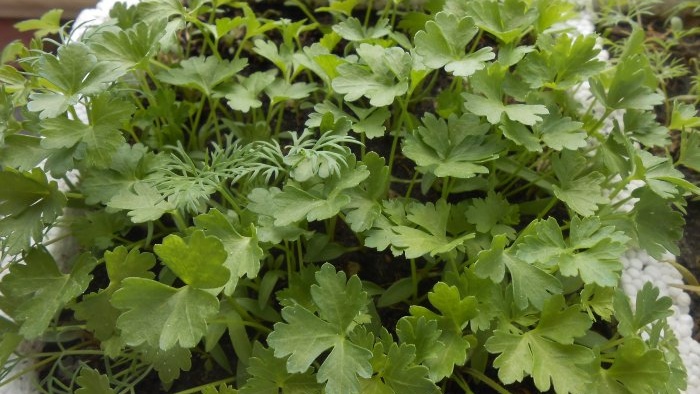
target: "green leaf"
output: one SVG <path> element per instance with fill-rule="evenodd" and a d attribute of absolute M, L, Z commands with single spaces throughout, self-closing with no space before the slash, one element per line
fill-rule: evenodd
<path fill-rule="evenodd" d="M 0 290 L 4 296 L 17 305 L 16 310 L 12 317 L 16 322 L 20 323 L 19 333 L 27 339 L 33 339 L 43 334 L 50 324 L 56 314 L 68 303 L 72 301 L 86 290 L 92 277 L 90 274 L 96 265 L 96 259 L 86 254 L 82 255 L 77 258 L 68 274 L 61 273 L 54 259 L 45 250 L 31 249 L 24 258 L 26 265 L 15 264 L 10 267 L 9 273 L 0 283 Z"/>
<path fill-rule="evenodd" d="M 257 215 L 257 223 L 256 232 L 261 242 L 268 242 L 276 244 L 285 240 L 289 241 L 298 240 L 301 235 L 305 235 L 310 237 L 312 233 L 300 227 L 295 222 L 284 226 L 276 225 L 274 216 L 277 212 L 278 206 L 273 198 L 282 192 L 276 186 L 268 189 L 260 188 L 256 188 L 251 191 L 247 197 L 250 201 L 247 208 Z"/>
<path fill-rule="evenodd" d="M 415 201 L 408 204 L 405 208 L 401 208 L 401 220 L 393 220 L 394 222 L 378 220 L 368 234 L 365 245 L 371 247 L 375 247 L 381 250 L 391 245 L 393 254 L 398 255 L 402 253 L 408 258 L 415 258 L 427 255 L 435 256 L 439 254 L 452 252 L 456 249 L 462 248 L 465 241 L 474 238 L 475 234 L 471 232 L 451 236 L 447 234 L 448 220 L 452 206 L 441 199 L 434 203 L 421 204 Z"/>
<path fill-rule="evenodd" d="M 130 222 L 124 213 L 109 213 L 105 211 L 93 211 L 87 212 L 84 216 L 74 217 L 70 219 L 70 230 L 74 236 L 82 246 L 89 247 L 94 247 L 100 250 L 109 248 L 114 245 L 114 240 L 126 231 L 130 226 Z"/>
<path fill-rule="evenodd" d="M 292 183 L 286 184 L 282 192 L 274 195 L 273 200 L 277 207 L 274 213 L 275 225 L 282 226 L 305 219 L 309 221 L 323 220 L 332 217 L 348 206 L 351 200 L 347 190 L 355 187 L 368 177 L 370 173 L 364 164 L 358 164 L 350 163 L 349 167 L 344 167 L 339 174 L 335 174 L 325 180 L 325 184 L 320 183 L 308 188 L 303 188 Z"/>
<path fill-rule="evenodd" d="M 470 79 L 474 91 L 483 94 L 483 96 L 465 92 L 461 94 L 465 101 L 464 108 L 473 114 L 486 117 L 488 122 L 492 124 L 499 124 L 503 114 L 513 121 L 526 125 L 531 126 L 543 119 L 540 115 L 545 115 L 550 112 L 546 107 L 540 104 L 533 105 L 529 104 L 504 104 L 503 99 L 504 87 L 506 82 L 512 79 L 506 67 L 497 63 L 493 63 L 489 67 L 474 73 Z"/>
<path fill-rule="evenodd" d="M 348 41 L 371 41 L 385 36 L 391 33 L 391 30 L 388 26 L 389 20 L 386 18 L 382 18 L 378 20 L 376 25 L 374 26 L 365 27 L 360 20 L 351 16 L 346 19 L 332 26 L 333 31 Z"/>
<path fill-rule="evenodd" d="M 663 95 L 654 92 L 652 88 L 645 83 L 647 80 L 646 75 L 650 72 L 649 65 L 643 54 L 637 54 L 627 57 L 622 61 L 617 64 L 613 78 L 610 82 L 606 93 L 604 83 L 600 77 L 594 77 L 589 81 L 591 86 L 591 91 L 599 101 L 609 109 L 626 109 L 651 110 L 657 105 L 661 104 L 664 99 Z"/>
<path fill-rule="evenodd" d="M 180 376 L 180 371 L 189 371 L 192 365 L 191 358 L 191 354 L 190 350 L 182 347 L 176 346 L 166 350 L 161 349 L 156 346 L 154 347 L 142 345 L 137 348 L 146 362 L 152 365 L 154 369 L 158 372 L 159 379 L 164 383 L 172 382 Z"/>
<path fill-rule="evenodd" d="M 416 350 L 415 346 L 409 344 L 403 343 L 399 345 L 392 343 L 389 348 L 386 357 L 386 364 L 377 376 L 382 378 L 384 384 L 389 388 L 391 393 L 422 394 L 435 394 L 440 393 L 440 389 L 427 377 L 429 371 L 428 367 L 420 365 L 416 365 L 415 361 L 416 357 Z"/>
<path fill-rule="evenodd" d="M 680 194 L 679 188 L 696 194 L 700 194 L 700 188 L 684 179 L 684 174 L 675 168 L 669 157 L 660 157 L 643 150 L 636 150 L 634 162 L 635 175 L 637 179 L 644 179 L 648 188 L 661 197 L 665 199 L 670 199 Z"/>
<path fill-rule="evenodd" d="M 269 96 L 273 103 L 284 102 L 290 100 L 300 100 L 308 97 L 317 88 L 315 83 L 298 82 L 293 84 L 281 79 L 276 79 L 265 87 L 265 93 Z"/>
<path fill-rule="evenodd" d="M 232 108 L 247 113 L 253 108 L 261 108 L 262 102 L 259 98 L 260 93 L 275 80 L 275 76 L 273 72 L 256 72 L 247 77 L 237 76 L 239 83 L 233 86 L 226 94 L 227 104 Z"/>
<path fill-rule="evenodd" d="M 282 71 L 283 75 L 287 76 L 292 62 L 292 52 L 289 46 L 282 43 L 278 49 L 277 45 L 274 42 L 257 38 L 254 42 L 254 52 L 270 61 L 278 68 Z"/>
<path fill-rule="evenodd" d="M 350 210 L 346 213 L 345 220 L 350 226 L 352 230 L 358 233 L 370 229 L 381 215 L 382 207 L 379 199 L 383 197 L 388 189 L 389 184 L 390 170 L 385 164 L 384 158 L 380 157 L 374 152 L 368 152 L 365 156 L 362 163 L 366 166 L 370 174 L 358 187 L 350 190 L 349 195 L 351 199 L 346 208 Z"/>
<path fill-rule="evenodd" d="M 473 18 L 478 27 L 493 35 L 505 44 L 518 40 L 531 28 L 538 17 L 537 9 L 529 7 L 527 2 L 519 0 L 506 0 L 502 2 L 494 0 L 477 0 L 466 3 L 465 10 L 467 15 Z"/>
<path fill-rule="evenodd" d="M 247 59 L 221 60 L 214 56 L 199 56 L 185 59 L 180 63 L 180 67 L 171 69 L 157 74 L 158 79 L 166 83 L 196 89 L 208 96 L 211 96 L 217 86 L 230 79 L 240 71 L 247 65 Z"/>
<path fill-rule="evenodd" d="M 145 343 L 152 347 L 167 351 L 179 345 L 184 348 L 195 347 L 206 332 L 207 326 L 207 320 L 216 314 L 219 308 L 219 303 L 217 298 L 206 291 L 188 286 L 177 289 L 149 279 L 132 277 L 122 280 L 122 288 L 116 291 L 111 299 L 112 305 L 123 311 L 117 321 L 117 325 L 126 344 L 136 346 Z"/>
<path fill-rule="evenodd" d="M 456 15 L 444 12 L 439 12 L 435 16 L 433 21 L 428 21 L 425 25 L 425 29 L 416 33 L 415 38 L 416 52 L 421 55 L 426 66 L 433 69 L 445 67 L 445 70 L 457 76 L 468 77 L 476 71 L 485 68 L 484 62 L 494 59 L 495 55 L 489 47 L 482 48 L 473 53 L 465 54 L 465 47 L 474 37 L 478 31 L 472 18 L 466 17 L 458 18 Z"/>
<path fill-rule="evenodd" d="M 510 226 L 519 224 L 519 214 L 517 205 L 510 205 L 506 199 L 500 194 L 490 191 L 484 199 L 479 198 L 471 199 L 470 204 L 465 213 L 465 216 L 468 222 L 476 225 L 476 230 L 482 233 L 490 233 L 494 235 L 504 233 L 513 239 L 515 235 L 515 230 Z"/>
<path fill-rule="evenodd" d="M 542 150 L 539 139 L 528 127 L 523 124 L 513 121 L 507 118 L 503 118 L 499 127 L 505 137 L 509 139 L 518 145 L 524 147 L 527 151 L 534 152 L 541 152 Z"/>
<path fill-rule="evenodd" d="M 240 394 L 262 394 L 273 393 L 294 394 L 316 393 L 320 394 L 322 390 L 311 371 L 306 371 L 303 373 L 288 373 L 286 368 L 287 358 L 276 358 L 272 349 L 262 347 L 259 342 L 254 342 L 252 357 L 249 360 L 249 364 L 247 371 L 250 377 L 245 384 L 240 390 Z"/>
<path fill-rule="evenodd" d="M 627 110 L 624 114 L 622 123 L 624 126 L 624 133 L 632 139 L 641 143 L 648 147 L 656 146 L 660 147 L 667 146 L 670 141 L 670 133 L 668 129 L 657 122 L 655 114 L 651 112 L 635 110 Z"/>
<path fill-rule="evenodd" d="M 517 257 L 510 247 L 506 249 L 508 241 L 505 234 L 500 234 L 493 237 L 491 248 L 479 252 L 474 267 L 474 273 L 481 278 L 489 278 L 495 283 L 500 283 L 503 279 L 506 267 L 509 271 L 512 283 L 511 287 L 515 304 L 519 309 L 524 310 L 530 304 L 542 310 L 545 301 L 551 298 L 553 294 L 560 294 L 562 290 L 562 284 L 558 279 L 536 266 Z"/>
<path fill-rule="evenodd" d="M 61 29 L 61 17 L 64 11 L 60 9 L 51 9 L 43 14 L 39 19 L 27 19 L 14 24 L 14 26 L 19 32 L 35 31 L 34 36 L 38 38 L 44 37 L 50 34 L 57 34 Z"/>
<path fill-rule="evenodd" d="M 564 240 L 560 227 L 554 218 L 536 223 L 532 234 L 526 236 L 518 248 L 517 256 L 522 259 L 531 263 L 539 263 L 547 267 L 558 267 L 561 274 L 570 277 L 580 276 L 584 283 L 589 284 L 594 283 L 602 287 L 613 287 L 617 285 L 623 268 L 619 259 L 626 249 L 629 238 L 612 226 L 602 226 L 599 217 L 582 218 L 574 217 L 570 224 L 570 236 L 568 241 Z"/>
<path fill-rule="evenodd" d="M 116 334 L 116 322 L 120 312 L 110 304 L 110 299 L 112 295 L 121 285 L 123 279 L 134 277 L 153 279 L 154 275 L 150 270 L 156 263 L 154 256 L 150 253 L 140 253 L 136 248 L 129 251 L 123 246 L 119 246 L 112 251 L 105 252 L 104 258 L 109 280 L 109 286 L 96 293 L 91 293 L 84 296 L 81 301 L 73 306 L 76 318 L 86 321 L 86 327 L 93 332 L 96 337 L 102 341 L 107 341 Z"/>
<path fill-rule="evenodd" d="M 587 134 L 583 128 L 583 123 L 577 121 L 573 121 L 570 117 L 564 117 L 557 111 L 550 109 L 550 114 L 544 117 L 543 122 L 536 124 L 534 128 L 542 141 L 549 147 L 555 150 L 560 151 L 564 149 L 573 150 L 577 150 L 587 146 Z"/>
<path fill-rule="evenodd" d="M 421 306 L 413 305 L 408 309 L 415 319 L 437 320 L 437 327 L 442 331 L 437 342 L 444 344 L 443 353 L 437 357 L 431 357 L 424 360 L 423 364 L 429 368 L 429 376 L 432 381 L 439 381 L 446 377 L 451 375 L 455 366 L 461 366 L 465 364 L 471 344 L 463 332 L 469 321 L 478 315 L 476 298 L 471 296 L 463 297 L 455 286 L 450 286 L 443 282 L 438 282 L 427 296 L 430 302 L 441 314 L 439 315 Z"/>
<path fill-rule="evenodd" d="M 415 347 L 415 362 L 419 364 L 429 362 L 434 364 L 443 357 L 445 351 L 445 347 L 444 343 L 439 341 L 442 331 L 438 326 L 438 321 L 432 318 L 409 316 L 404 316 L 397 322 L 396 331 L 401 344 L 409 344 Z"/>
<path fill-rule="evenodd" d="M 232 220 L 216 209 L 212 209 L 206 214 L 197 216 L 194 220 L 197 227 L 203 229 L 207 235 L 211 235 L 218 238 L 222 242 L 227 255 L 226 259 L 223 264 L 230 272 L 230 277 L 227 282 L 224 289 L 224 294 L 231 295 L 235 289 L 239 279 L 246 275 L 252 279 L 258 276 L 260 268 L 260 261 L 263 256 L 263 251 L 259 245 L 256 228 L 251 225 L 250 230 L 251 236 L 244 236 L 234 225 Z"/>
<path fill-rule="evenodd" d="M 496 135 L 489 132 L 489 126 L 480 122 L 472 116 L 464 115 L 458 118 L 452 114 L 447 121 L 436 117 L 428 112 L 422 119 L 423 126 L 418 127 L 412 134 L 406 136 L 402 150 L 405 155 L 419 165 L 421 170 L 433 173 L 439 177 L 471 178 L 478 174 L 488 173 L 488 169 L 481 164 L 496 159 L 503 150 L 504 146 Z"/>
<path fill-rule="evenodd" d="M 41 138 L 37 137 L 20 134 L 5 135 L 4 144 L 0 144 L 0 165 L 4 167 L 11 167 L 21 171 L 30 171 L 34 168 L 39 166 L 41 162 L 47 158 L 52 153 L 40 147 Z"/>
<path fill-rule="evenodd" d="M 639 393 L 650 394 L 663 392 L 670 375 L 670 369 L 668 363 L 664 358 L 663 352 L 657 349 L 649 349 L 640 338 L 632 337 L 626 339 L 616 352 L 614 360 L 609 368 L 600 370 L 601 379 L 596 381 L 595 385 L 599 393 L 610 393 L 612 388 L 624 393 Z"/>
<path fill-rule="evenodd" d="M 101 60 L 114 64 L 122 70 L 139 69 L 147 67 L 149 61 L 156 53 L 159 48 L 159 43 L 165 32 L 167 21 L 165 18 L 155 21 L 137 23 L 127 29 L 103 29 L 90 36 L 87 43 L 97 57 Z"/>
<path fill-rule="evenodd" d="M 165 165 L 165 156 L 152 153 L 143 145 L 138 143 L 133 145 L 125 144 L 120 145 L 111 157 L 111 161 L 108 167 L 103 169 L 89 168 L 81 171 L 81 181 L 79 186 L 85 197 L 87 204 L 95 204 L 99 202 L 105 204 L 122 191 L 129 191 L 140 181 L 154 178 L 157 169 Z"/>
<path fill-rule="evenodd" d="M 412 64 L 411 55 L 398 47 L 384 48 L 378 45 L 371 45 L 363 43 L 356 49 L 357 53 L 364 63 L 348 63 L 338 66 L 339 76 L 332 80 L 332 88 L 338 93 L 343 94 L 346 101 L 354 101 L 363 96 L 368 98 L 372 106 L 378 107 L 387 106 L 394 102 L 395 98 L 406 93 L 408 89 L 408 81 Z"/>
<path fill-rule="evenodd" d="M 40 58 L 38 64 L 38 75 L 52 85 L 52 91 L 45 93 L 34 93 L 30 95 L 30 102 L 26 105 L 30 111 L 39 112 L 40 119 L 57 117 L 66 111 L 68 107 L 77 104 L 81 95 L 91 96 L 105 90 L 107 84 L 114 82 L 123 74 L 116 66 L 105 62 L 100 62 L 84 43 L 73 42 L 59 47 L 56 56 L 45 52 Z"/>
<path fill-rule="evenodd" d="M 353 111 L 354 116 L 344 111 L 331 102 L 325 101 L 314 106 L 315 112 L 309 115 L 309 119 L 304 123 L 308 127 L 320 127 L 323 117 L 327 113 L 332 113 L 335 119 L 348 118 L 352 124 L 351 128 L 355 133 L 364 134 L 370 139 L 378 137 L 384 136 L 386 128 L 384 125 L 386 121 L 390 117 L 390 113 L 386 107 L 378 107 L 363 108 L 347 103 L 345 104 Z"/>
<path fill-rule="evenodd" d="M 319 312 L 318 316 L 301 305 L 297 304 L 282 309 L 282 316 L 285 322 L 276 323 L 273 331 L 268 337 L 268 343 L 274 350 L 275 357 L 290 356 L 287 362 L 287 371 L 291 373 L 304 373 L 318 357 L 328 349 L 332 349 L 319 368 L 316 379 L 320 383 L 327 382 L 325 389 L 328 394 L 352 394 L 359 393 L 360 385 L 359 378 L 369 378 L 373 372 L 369 361 L 372 355 L 370 351 L 351 342 L 347 336 L 354 325 L 354 321 L 364 315 L 368 295 L 363 291 L 360 280 L 355 275 L 346 281 L 346 276 L 342 271 L 337 273 L 331 264 L 324 264 L 316 274 L 317 283 L 311 287 L 311 296 Z"/>
<path fill-rule="evenodd" d="M 505 105 L 500 101 L 493 100 L 468 93 L 461 94 L 465 100 L 465 108 L 470 112 L 477 115 L 486 117 L 490 124 L 495 124 L 499 123 L 502 115 L 504 114 L 511 120 L 527 125 L 533 125 L 543 119 L 538 115 L 545 115 L 549 113 L 546 107 L 542 105 L 511 104 Z"/>
<path fill-rule="evenodd" d="M 673 108 L 670 121 L 668 127 L 674 130 L 683 130 L 687 128 L 695 128 L 700 127 L 700 117 L 696 116 L 698 111 L 697 111 L 696 107 L 691 104 L 686 104 L 675 101 L 673 103 Z"/>
<path fill-rule="evenodd" d="M 700 132 L 694 131 L 689 132 L 682 132 L 681 137 L 680 157 L 676 163 L 694 170 L 700 173 Z"/>
<path fill-rule="evenodd" d="M 75 382 L 81 387 L 75 391 L 75 394 L 113 394 L 116 392 L 110 387 L 108 376 L 100 374 L 99 372 L 84 365 L 80 370 L 80 373 Z"/>
<path fill-rule="evenodd" d="M 603 195 L 601 185 L 604 180 L 604 176 L 600 173 L 596 171 L 586 172 L 586 166 L 587 160 L 583 155 L 566 150 L 560 154 L 553 157 L 552 164 L 556 175 L 559 181 L 559 185 L 553 185 L 553 191 L 556 197 L 563 202 L 576 213 L 583 216 L 590 216 L 594 214 L 600 205 L 607 204 L 610 200 Z M 578 175 L 585 171 L 586 174 L 582 176 Z"/>
<path fill-rule="evenodd" d="M 567 34 L 560 34 L 555 37 L 547 35 L 539 35 L 537 43 L 538 51 L 529 53 L 518 65 L 517 71 L 534 90 L 543 87 L 552 89 L 563 90 L 569 89 L 576 85 L 601 72 L 606 64 L 596 58 L 601 49 L 596 48 L 596 36 L 592 35 L 584 36 L 579 35 L 574 38 Z"/>
<path fill-rule="evenodd" d="M 172 272 L 186 284 L 192 287 L 202 289 L 209 289 L 222 286 L 228 282 L 230 274 L 229 270 L 222 265 L 227 258 L 227 253 L 221 241 L 213 236 L 205 236 L 203 231 L 199 230 L 192 233 L 187 242 L 176 234 L 171 234 L 164 238 L 162 243 L 154 246 L 154 252 Z"/>
<path fill-rule="evenodd" d="M 635 301 L 635 311 L 633 312 L 628 297 L 618 289 L 615 294 L 614 299 L 614 305 L 618 322 L 618 329 L 621 334 L 625 336 L 631 336 L 636 334 L 643 328 L 649 324 L 661 319 L 665 319 L 673 314 L 671 298 L 667 296 L 659 297 L 660 290 L 649 282 L 646 282 L 641 290 L 637 293 Z"/>
<path fill-rule="evenodd" d="M 683 228 L 685 221 L 681 213 L 673 209 L 671 203 L 663 199 L 649 190 L 641 190 L 633 194 L 639 199 L 628 217 L 632 222 L 638 245 L 645 250 L 653 257 L 660 260 L 667 251 L 677 255 L 679 251 L 677 243 L 683 236 Z M 663 220 L 664 226 L 658 226 Z"/>
<path fill-rule="evenodd" d="M 136 182 L 131 189 L 123 189 L 108 202 L 107 206 L 113 208 L 127 210 L 129 216 L 134 223 L 141 223 L 159 219 L 165 212 L 175 209 L 175 205 L 167 200 L 160 194 L 156 188 L 144 182 Z"/>
<path fill-rule="evenodd" d="M 111 97 L 107 94 L 102 94 L 91 100 L 89 110 L 90 124 L 85 124 L 80 121 L 66 118 L 56 118 L 48 119 L 42 122 L 42 134 L 46 137 L 41 141 L 41 146 L 48 149 L 70 148 L 77 145 L 74 155 L 75 159 L 84 160 L 84 164 L 88 167 L 107 168 L 112 161 L 112 157 L 125 142 L 120 127 L 124 122 L 130 120 L 135 108 L 125 101 Z"/>
<path fill-rule="evenodd" d="M 563 296 L 559 295 L 551 298 L 545 302 L 540 322 L 534 329 L 521 333 L 513 333 L 499 329 L 486 341 L 485 346 L 490 353 L 500 353 L 492 365 L 499 369 L 498 376 L 503 383 L 510 384 L 521 380 L 528 375 L 532 376 L 536 387 L 543 392 L 550 390 L 552 386 L 557 393 L 583 393 L 592 381 L 590 376 L 582 366 L 593 361 L 594 355 L 590 349 L 573 343 L 574 338 L 584 336 L 592 323 L 586 315 L 580 312 L 578 306 L 572 306 L 564 309 L 565 303 Z"/>
<path fill-rule="evenodd" d="M 11 255 L 29 249 L 32 242 L 42 242 L 44 225 L 53 223 L 63 212 L 63 208 L 66 204 L 66 197 L 58 189 L 56 182 L 48 182 L 46 175 L 38 167 L 29 172 L 20 172 L 6 167 L 0 174 L 0 184 L 4 186 L 0 187 L 0 241 L 8 248 L 7 252 Z"/>

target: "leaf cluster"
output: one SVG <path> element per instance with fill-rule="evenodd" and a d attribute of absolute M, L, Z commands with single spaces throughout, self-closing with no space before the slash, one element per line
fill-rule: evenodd
<path fill-rule="evenodd" d="M 0 68 L 0 249 L 13 257 L 0 284 L 0 307 L 10 319 L 0 321 L 0 359 L 6 360 L 22 339 L 53 338 L 59 343 L 85 338 L 77 348 L 63 349 L 57 358 L 88 355 L 105 363 L 82 363 L 62 385 L 78 393 L 128 392 L 155 373 L 166 391 L 197 363 L 228 378 L 192 389 L 208 393 L 411 393 L 517 391 L 524 386 L 559 393 L 678 393 L 685 388 L 685 372 L 669 325 L 670 300 L 648 283 L 631 303 L 619 287 L 622 253 L 635 246 L 657 257 L 678 251 L 686 199 L 700 191 L 678 168 L 699 169 L 698 118 L 694 107 L 666 100 L 637 29 L 620 44 L 624 50 L 610 63 L 599 61 L 598 35 L 575 35 L 557 30 L 576 12 L 566 0 L 489 0 L 429 2 L 419 10 L 397 3 L 376 12 L 350 0 L 316 4 L 293 0 L 273 13 L 252 2 L 145 0 L 133 7 L 115 6 L 108 23 L 86 29 L 81 39 L 64 39 L 53 53 L 40 38 L 11 50 L 15 61 Z M 80 254 L 63 265 L 45 247 L 58 240 L 44 237 L 54 227 L 79 240 Z M 40 36 L 60 29 L 53 13 L 23 26 Z M 574 100 L 575 92 L 589 85 L 593 95 L 589 108 Z M 668 153 L 671 129 L 680 132 L 679 156 Z M 669 119 L 657 119 L 653 109 L 665 103 L 672 110 Z"/>

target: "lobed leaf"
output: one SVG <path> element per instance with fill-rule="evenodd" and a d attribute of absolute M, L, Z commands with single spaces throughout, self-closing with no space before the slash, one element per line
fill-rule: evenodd
<path fill-rule="evenodd" d="M 6 167 L 0 173 L 0 182 L 3 186 L 0 190 L 0 240 L 10 254 L 16 254 L 24 250 L 28 250 L 33 242 L 42 242 L 44 225 L 53 223 L 62 213 L 67 200 L 64 194 L 60 192 L 55 181 L 49 182 L 45 173 L 36 167 L 30 172 L 20 172 Z"/>
<path fill-rule="evenodd" d="M 15 264 L 10 267 L 9 273 L 0 284 L 0 292 L 11 302 L 16 304 L 16 309 L 12 314 L 13 319 L 19 324 L 19 332 L 25 339 L 34 339 L 43 334 L 49 326 L 57 313 L 86 290 L 92 278 L 90 274 L 96 265 L 96 260 L 85 253 L 76 259 L 69 273 L 64 274 L 59 271 L 57 264 L 48 252 L 41 249 L 31 249 L 24 258 L 25 264 Z"/>

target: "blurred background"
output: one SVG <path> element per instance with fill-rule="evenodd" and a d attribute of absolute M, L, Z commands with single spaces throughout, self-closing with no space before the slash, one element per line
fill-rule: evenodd
<path fill-rule="evenodd" d="M 22 39 L 27 42 L 32 36 L 32 33 L 20 33 L 12 26 L 17 22 L 28 19 L 38 18 L 47 11 L 51 9 L 57 8 L 65 10 L 61 18 L 67 20 L 74 19 L 80 11 L 85 8 L 93 8 L 96 4 L 98 0 L 0 0 L 0 51 L 8 43 L 16 39 Z"/>

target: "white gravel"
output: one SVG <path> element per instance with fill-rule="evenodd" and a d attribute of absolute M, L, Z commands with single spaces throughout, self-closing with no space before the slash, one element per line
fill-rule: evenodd
<path fill-rule="evenodd" d="M 636 301 L 636 294 L 641 290 L 645 283 L 650 282 L 660 290 L 660 295 L 670 297 L 673 301 L 673 315 L 668 318 L 668 323 L 678 339 L 678 348 L 686 368 L 688 378 L 686 394 L 700 394 L 700 343 L 693 339 L 692 335 L 694 324 L 693 318 L 690 314 L 691 299 L 689 295 L 681 289 L 673 286 L 683 284 L 682 274 L 668 262 L 677 258 L 670 253 L 663 257 L 665 261 L 656 260 L 644 251 L 635 248 L 627 251 L 621 258 L 624 267 L 621 279 L 621 286 L 630 299 L 633 308 Z M 593 13 L 585 11 L 579 14 L 579 18 L 570 21 L 568 25 L 575 28 L 580 34 L 591 34 L 593 24 Z M 574 96 L 586 109 L 593 98 L 588 82 L 584 82 L 575 92 Z M 604 122 L 601 132 L 610 133 L 613 127 L 613 119 L 622 124 L 623 111 L 616 111 Z M 619 201 L 630 196 L 633 190 L 643 185 L 643 181 L 634 181 L 616 196 L 615 200 Z M 628 200 L 619 209 L 624 212 L 630 211 L 637 201 L 633 198 Z M 604 111 L 604 107 L 594 104 L 593 113 L 600 116 Z M 592 8 L 591 0 L 578 0 L 588 10 Z M 609 56 L 606 50 L 601 50 L 599 60 L 607 60 Z"/>

